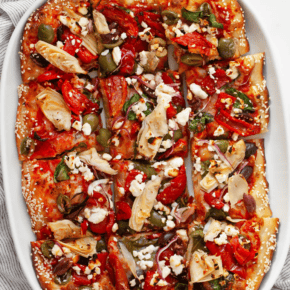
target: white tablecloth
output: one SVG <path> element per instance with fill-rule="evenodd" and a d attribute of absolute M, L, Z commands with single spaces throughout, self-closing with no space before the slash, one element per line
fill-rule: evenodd
<path fill-rule="evenodd" d="M 15 252 L 13 242 L 11 237 L 4 197 L 1 163 L 0 164 L 0 216 L 1 214 L 0 224 L 0 290 L 29 290 L 31 289 L 22 271 Z M 21 17 L 27 9 L 35 0 L 25 0 L 21 1 L 5 0 L 0 0 L 0 76 L 2 71 L 3 61 L 8 43 L 15 26 L 16 26 Z M 281 289 L 286 290 L 290 290 L 290 253 L 288 253 L 287 260 L 273 290 Z"/>

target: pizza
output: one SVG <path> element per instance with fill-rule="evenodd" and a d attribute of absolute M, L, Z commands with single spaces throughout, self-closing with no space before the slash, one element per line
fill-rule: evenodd
<path fill-rule="evenodd" d="M 263 134 L 269 130 L 269 96 L 263 73 L 265 53 L 243 56 L 250 50 L 246 36 L 243 11 L 237 0 L 150 0 L 146 1 L 132 0 L 70 0 L 49 0 L 30 16 L 24 29 L 20 54 L 22 83 L 18 89 L 19 100 L 15 127 L 16 143 L 19 159 L 22 163 L 22 191 L 36 241 L 31 242 L 32 263 L 42 290 L 82 290 L 258 290 L 265 274 L 269 270 L 276 243 L 279 219 L 272 217 L 269 187 L 266 176 L 266 161 Z"/>

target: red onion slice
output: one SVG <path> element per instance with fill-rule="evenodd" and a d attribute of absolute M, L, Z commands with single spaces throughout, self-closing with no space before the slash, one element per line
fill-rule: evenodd
<path fill-rule="evenodd" d="M 202 109 L 192 116 L 194 117 L 201 113 L 208 105 L 210 101 L 210 99 L 209 97 L 206 103 Z"/>
<path fill-rule="evenodd" d="M 156 256 L 157 270 L 160 276 L 163 278 L 162 273 L 162 271 L 159 263 L 160 263 L 159 259 L 161 254 L 167 249 L 176 241 L 177 241 L 178 237 L 176 235 L 166 246 L 162 248 L 157 251 Z"/>
<path fill-rule="evenodd" d="M 113 121 L 112 126 L 112 130 L 114 130 L 114 125 L 120 121 L 121 119 L 123 122 L 123 123 L 120 128 L 116 129 L 117 130 L 123 127 L 125 123 L 126 119 L 125 117 L 121 116 L 118 117 Z"/>
<path fill-rule="evenodd" d="M 245 167 L 246 167 L 249 162 L 248 161 L 244 161 L 240 166 L 240 167 L 237 173 L 239 174 L 243 169 Z"/>
<path fill-rule="evenodd" d="M 154 87 L 153 87 L 142 79 L 141 77 L 137 76 L 132 76 L 131 78 L 137 79 L 138 81 L 149 88 L 153 90 L 155 90 Z"/>
<path fill-rule="evenodd" d="M 229 161 L 226 157 L 221 151 L 219 147 L 214 143 L 213 145 L 215 149 L 215 150 L 218 154 L 222 161 L 224 161 L 226 163 L 230 166 L 233 171 L 234 169 Z"/>

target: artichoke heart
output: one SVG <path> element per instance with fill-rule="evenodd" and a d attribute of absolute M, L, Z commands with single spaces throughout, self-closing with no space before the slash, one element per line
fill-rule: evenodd
<path fill-rule="evenodd" d="M 71 112 L 67 106 L 61 94 L 50 88 L 46 88 L 40 93 L 36 96 L 37 102 L 41 109 L 43 113 L 53 124 L 57 130 L 64 130 L 69 131 L 71 128 Z"/>
<path fill-rule="evenodd" d="M 53 65 L 63 71 L 67 73 L 79 73 L 86 74 L 87 72 L 81 68 L 81 67 L 77 59 L 73 56 L 61 49 L 53 45 L 47 43 L 43 41 L 38 41 L 35 46 L 36 50 L 40 54 L 48 61 Z"/>
<path fill-rule="evenodd" d="M 225 155 L 227 159 L 230 163 L 234 169 L 243 161 L 245 157 L 246 147 L 244 140 L 239 140 L 238 142 L 233 144 L 233 146 L 229 146 L 229 147 Z"/>
<path fill-rule="evenodd" d="M 55 239 L 60 240 L 71 238 L 80 238 L 86 236 L 92 236 L 92 232 L 87 231 L 85 235 L 84 236 L 81 232 L 81 228 L 80 227 L 75 225 L 72 221 L 68 220 L 58 220 L 60 221 L 52 222 L 48 223 L 48 226 L 53 233 Z"/>
<path fill-rule="evenodd" d="M 92 237 L 85 237 L 83 238 L 77 239 L 66 243 L 62 242 L 59 242 L 61 245 L 69 249 L 76 254 L 77 254 L 83 257 L 87 258 L 97 253 L 96 249 L 97 241 Z"/>
<path fill-rule="evenodd" d="M 163 174 L 161 173 L 153 179 L 147 182 L 147 183 L 141 195 L 138 196 L 134 201 L 132 209 L 132 214 L 129 220 L 129 224 L 130 228 L 134 230 L 139 232 L 141 231 L 145 221 L 150 215 L 150 213 L 152 209 L 161 184 Z"/>
<path fill-rule="evenodd" d="M 190 263 L 190 264 L 191 283 L 198 283 L 210 281 L 219 278 L 223 275 L 223 270 L 222 261 L 220 256 L 210 255 L 201 250 L 198 250 L 193 253 Z"/>
<path fill-rule="evenodd" d="M 159 149 L 162 142 L 162 137 L 168 133 L 168 128 L 166 114 L 166 110 L 163 104 L 161 103 L 156 106 L 156 107 L 151 114 L 146 117 L 143 122 L 137 138 L 137 142 L 138 146 L 137 149 L 139 153 L 147 159 L 153 160 Z M 153 143 L 148 141 L 153 138 Z"/>
<path fill-rule="evenodd" d="M 109 34 L 110 32 L 110 30 L 107 22 L 105 16 L 101 13 L 95 10 L 93 12 L 93 16 L 94 22 L 96 29 L 99 34 Z"/>
<path fill-rule="evenodd" d="M 241 200 L 243 199 L 244 194 L 248 194 L 248 184 L 246 180 L 242 174 L 236 174 L 229 178 L 228 185 L 228 192 L 230 201 L 232 206 L 233 206 Z"/>
<path fill-rule="evenodd" d="M 85 163 L 90 165 L 94 167 L 98 170 L 106 173 L 112 175 L 114 175 L 118 173 L 116 170 L 112 169 L 108 161 L 101 158 L 99 154 L 97 152 L 95 148 L 91 148 L 91 149 L 84 151 L 78 155 L 81 161 L 85 162 Z"/>
<path fill-rule="evenodd" d="M 218 186 L 218 183 L 214 176 L 210 173 L 208 173 L 200 182 L 201 187 L 204 191 L 208 193 L 210 192 Z"/>

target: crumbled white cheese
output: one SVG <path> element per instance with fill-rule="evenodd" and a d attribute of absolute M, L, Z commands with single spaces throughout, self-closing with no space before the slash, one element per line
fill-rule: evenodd
<path fill-rule="evenodd" d="M 117 66 L 118 66 L 121 60 L 121 51 L 119 46 L 117 46 L 113 48 L 112 55 L 114 61 Z"/>
<path fill-rule="evenodd" d="M 89 123 L 85 123 L 84 125 L 83 123 L 82 129 L 83 133 L 87 136 L 91 134 L 91 127 Z"/>
<path fill-rule="evenodd" d="M 183 257 L 179 255 L 174 254 L 174 255 L 170 257 L 170 265 L 172 269 L 173 272 L 177 275 L 181 274 L 183 270 L 184 266 L 184 264 L 182 264 Z"/>
<path fill-rule="evenodd" d="M 113 158 L 112 157 L 110 154 L 106 153 L 105 152 L 102 156 L 103 159 L 109 161 Z"/>
<path fill-rule="evenodd" d="M 214 239 L 214 241 L 217 245 L 221 245 L 226 244 L 228 243 L 227 239 L 227 235 L 223 232 L 222 232 L 219 237 Z"/>
<path fill-rule="evenodd" d="M 75 121 L 72 125 L 73 128 L 79 131 L 83 130 L 82 129 L 82 123 L 79 121 Z"/>
<path fill-rule="evenodd" d="M 176 115 L 176 122 L 180 124 L 181 126 L 185 126 L 189 119 L 189 116 L 191 112 L 191 108 L 186 108 Z"/>
<path fill-rule="evenodd" d="M 96 207 L 91 208 L 93 209 L 86 208 L 84 212 L 85 216 L 88 220 L 89 221 L 95 224 L 97 224 L 103 221 L 108 215 L 109 214 L 107 210 L 102 208 Z"/>
<path fill-rule="evenodd" d="M 146 185 L 144 182 L 140 183 L 135 179 L 131 182 L 129 190 L 132 194 L 132 195 L 136 197 L 141 195 Z"/>
<path fill-rule="evenodd" d="M 173 96 L 174 96 L 177 94 L 175 90 L 171 87 L 163 83 L 162 83 L 158 85 L 155 90 L 155 93 L 158 98 L 157 100 L 158 104 L 162 103 L 166 109 L 167 108 L 168 108 Z"/>
<path fill-rule="evenodd" d="M 51 252 L 55 257 L 57 256 L 59 257 L 63 255 L 63 253 L 60 247 L 56 244 L 55 243 L 51 251 Z"/>
<path fill-rule="evenodd" d="M 105 50 L 100 54 L 103 56 L 107 55 L 109 52 L 108 48 L 107 50 Z"/>
<path fill-rule="evenodd" d="M 194 95 L 201 99 L 206 99 L 208 96 L 208 94 L 200 88 L 202 87 L 194 83 L 193 82 L 190 86 L 190 89 Z"/>
<path fill-rule="evenodd" d="M 220 136 L 224 134 L 225 132 L 222 126 L 219 125 L 216 130 L 215 130 L 213 135 L 216 136 Z"/>
<path fill-rule="evenodd" d="M 115 222 L 112 228 L 112 232 L 116 232 L 118 229 L 118 224 L 116 223 Z"/>
<path fill-rule="evenodd" d="M 173 229 L 175 227 L 175 223 L 171 220 L 167 220 L 166 222 L 166 226 L 163 228 L 165 231 L 169 231 Z"/>

